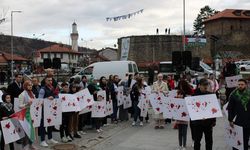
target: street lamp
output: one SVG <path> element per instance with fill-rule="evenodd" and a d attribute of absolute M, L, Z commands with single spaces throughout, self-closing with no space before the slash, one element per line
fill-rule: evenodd
<path fill-rule="evenodd" d="M 185 51 L 185 47 L 186 43 L 184 42 L 186 42 L 185 35 L 185 0 L 183 0 L 183 51 Z"/>
<path fill-rule="evenodd" d="M 11 73 L 12 81 L 14 79 L 14 75 L 13 64 L 14 63 L 13 60 L 13 13 L 20 13 L 23 11 L 11 11 Z"/>
<path fill-rule="evenodd" d="M 92 42 L 94 40 L 92 39 L 88 40 L 84 40 L 82 37 L 81 40 L 82 41 L 86 43 L 86 47 L 87 49 L 87 44 L 88 42 Z"/>
<path fill-rule="evenodd" d="M 41 37 L 45 35 L 45 33 L 43 33 L 37 36 L 35 35 L 37 34 L 33 34 L 33 36 L 35 39 L 39 39 L 37 38 Z"/>

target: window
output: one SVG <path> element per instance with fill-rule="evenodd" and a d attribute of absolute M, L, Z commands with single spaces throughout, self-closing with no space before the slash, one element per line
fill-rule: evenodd
<path fill-rule="evenodd" d="M 84 72 L 85 75 L 91 75 L 93 72 L 93 67 L 89 67 L 85 69 Z"/>
<path fill-rule="evenodd" d="M 60 54 L 61 59 L 63 59 L 63 53 Z"/>
<path fill-rule="evenodd" d="M 49 56 L 46 58 L 51 58 L 50 53 L 46 54 Z"/>
<path fill-rule="evenodd" d="M 127 72 L 132 73 L 133 71 L 132 64 L 128 64 L 128 67 L 129 71 Z"/>
<path fill-rule="evenodd" d="M 41 59 L 44 59 L 44 55 L 45 54 L 41 53 Z"/>
<path fill-rule="evenodd" d="M 56 58 L 56 53 L 54 53 L 54 58 Z"/>
<path fill-rule="evenodd" d="M 133 64 L 134 73 L 138 72 L 138 69 L 136 65 L 137 64 Z"/>

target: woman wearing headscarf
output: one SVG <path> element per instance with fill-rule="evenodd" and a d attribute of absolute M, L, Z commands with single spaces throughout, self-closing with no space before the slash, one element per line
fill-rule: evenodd
<path fill-rule="evenodd" d="M 30 80 L 26 80 L 23 85 L 23 87 L 24 91 L 20 94 L 18 98 L 19 98 L 19 108 L 21 109 L 25 109 L 26 107 L 26 112 L 25 117 L 27 120 L 31 128 L 30 129 L 30 137 L 27 136 L 27 135 L 23 138 L 23 142 L 22 144 L 24 148 L 23 148 L 24 150 L 28 149 L 35 150 L 37 149 L 33 144 L 35 137 L 35 131 L 33 127 L 32 121 L 31 120 L 30 107 L 32 103 L 35 98 L 35 96 L 32 91 L 32 82 Z"/>

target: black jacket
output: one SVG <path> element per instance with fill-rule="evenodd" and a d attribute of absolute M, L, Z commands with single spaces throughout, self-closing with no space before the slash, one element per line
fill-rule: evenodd
<path fill-rule="evenodd" d="M 0 121 L 1 121 L 3 117 L 8 117 L 14 113 L 14 109 L 13 108 L 10 110 L 7 109 L 4 105 L 4 104 L 3 102 L 0 106 Z"/>
<path fill-rule="evenodd" d="M 7 89 L 7 93 L 11 95 L 11 102 L 14 106 L 14 98 L 17 98 L 23 91 L 23 87 L 21 82 L 21 87 L 20 89 L 16 82 L 12 82 L 11 85 L 10 83 Z"/>
<path fill-rule="evenodd" d="M 234 122 L 235 124 L 246 128 L 250 128 L 250 101 L 247 106 L 247 110 L 246 111 L 244 107 L 241 102 L 241 100 L 233 93 L 236 91 L 233 91 L 229 98 L 228 111 L 228 119 L 231 123 L 233 121 L 236 116 L 235 122 Z"/>
<path fill-rule="evenodd" d="M 118 88 L 118 84 L 114 83 L 113 83 L 109 85 L 111 96 L 112 101 L 118 102 L 117 101 L 117 91 L 116 93 L 115 88 L 114 84 L 116 84 Z"/>
<path fill-rule="evenodd" d="M 200 120 L 190 121 L 191 126 L 192 125 L 199 126 L 208 126 L 212 127 L 215 126 L 216 122 L 216 118 L 210 118 L 208 119 Z M 192 96 L 204 95 L 209 94 L 213 94 L 209 92 L 201 92 L 199 88 L 198 87 L 195 91 L 194 95 Z"/>
<path fill-rule="evenodd" d="M 132 88 L 131 92 L 130 93 L 131 100 L 134 102 L 136 101 L 137 103 L 139 100 L 140 92 L 139 91 L 137 83 L 135 83 Z M 144 89 L 146 86 L 147 85 L 143 85 Z"/>

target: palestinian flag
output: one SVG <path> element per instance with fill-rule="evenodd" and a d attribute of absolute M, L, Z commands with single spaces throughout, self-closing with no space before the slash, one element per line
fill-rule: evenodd
<path fill-rule="evenodd" d="M 35 139 L 35 131 L 33 127 L 32 121 L 30 113 L 30 108 L 25 108 L 21 110 L 20 111 L 15 113 L 10 116 L 10 117 L 19 121 L 22 127 L 26 134 L 33 143 Z"/>

